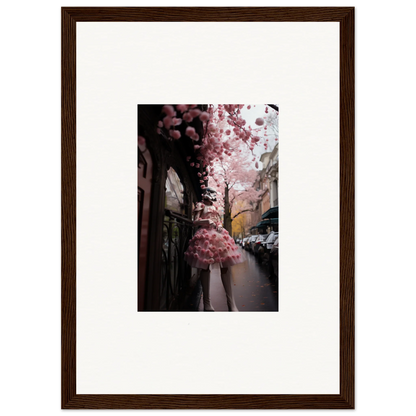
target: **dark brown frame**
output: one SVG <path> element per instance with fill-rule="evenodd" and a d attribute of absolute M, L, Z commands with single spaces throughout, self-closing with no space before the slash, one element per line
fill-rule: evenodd
<path fill-rule="evenodd" d="M 62 275 L 61 299 L 62 303 L 62 323 L 61 346 L 62 355 L 61 394 L 61 405 L 63 409 L 257 409 L 354 409 L 354 327 L 355 231 L 354 196 L 355 192 L 354 179 L 354 7 L 315 7 L 239 8 L 235 7 L 213 8 L 209 7 L 199 8 L 136 8 L 132 7 L 112 8 L 65 8 L 61 9 L 62 25 L 62 113 L 62 203 L 61 207 Z M 340 28 L 340 394 L 324 395 L 176 395 L 95 395 L 76 394 L 76 112 L 76 22 L 83 21 L 237 21 L 340 22 Z"/>

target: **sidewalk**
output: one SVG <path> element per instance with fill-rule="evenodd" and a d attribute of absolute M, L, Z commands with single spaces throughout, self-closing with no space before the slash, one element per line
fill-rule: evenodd
<path fill-rule="evenodd" d="M 227 304 L 225 291 L 221 280 L 220 269 L 218 264 L 214 264 L 211 271 L 210 280 L 210 291 L 211 303 L 215 310 L 216 311 L 228 311 L 228 307 Z M 201 298 L 198 311 L 204 311 L 203 306 L 203 300 L 201 295 Z"/>
<path fill-rule="evenodd" d="M 264 311 L 278 311 L 278 281 L 269 279 L 268 267 L 259 265 L 251 253 L 246 252 L 240 248 L 240 251 L 246 260 L 245 262 L 231 267 L 233 286 L 233 292 L 236 305 L 239 311 L 249 311 L 253 312 Z M 210 292 L 211 302 L 215 310 L 219 312 L 224 311 L 228 311 L 225 292 L 221 280 L 220 269 L 218 265 L 214 265 L 211 275 L 210 284 Z M 203 311 L 203 303 L 201 295 L 198 311 Z"/>

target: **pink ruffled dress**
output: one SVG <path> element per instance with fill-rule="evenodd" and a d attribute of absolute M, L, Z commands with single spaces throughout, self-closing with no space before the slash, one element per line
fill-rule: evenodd
<path fill-rule="evenodd" d="M 194 212 L 202 211 L 199 219 L 210 219 L 216 224 L 206 228 L 199 228 L 189 243 L 189 247 L 185 253 L 185 259 L 187 263 L 193 267 L 204 269 L 208 269 L 212 264 L 217 263 L 223 268 L 231 266 L 245 261 L 240 253 L 234 241 L 226 230 L 217 231 L 217 227 L 221 225 L 221 221 L 217 209 L 213 206 L 209 206 L 202 203 L 197 203 Z"/>

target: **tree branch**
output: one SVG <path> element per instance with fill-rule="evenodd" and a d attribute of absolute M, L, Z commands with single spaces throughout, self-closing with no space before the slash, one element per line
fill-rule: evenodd
<path fill-rule="evenodd" d="M 245 212 L 254 211 L 251 209 L 248 209 L 241 211 L 236 214 L 232 217 L 232 219 L 233 221 L 236 217 Z"/>
<path fill-rule="evenodd" d="M 233 184 L 228 186 L 229 189 L 232 189 L 235 183 L 235 181 Z"/>

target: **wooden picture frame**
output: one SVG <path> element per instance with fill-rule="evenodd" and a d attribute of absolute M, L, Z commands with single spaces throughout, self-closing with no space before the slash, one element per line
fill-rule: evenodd
<path fill-rule="evenodd" d="M 132 7 L 114 8 L 89 8 L 63 7 L 62 12 L 62 167 L 62 232 L 61 236 L 62 246 L 62 331 L 61 346 L 62 350 L 61 405 L 63 409 L 274 409 L 354 409 L 354 269 L 355 265 L 354 220 L 354 7 L 259 8 L 205 7 L 202 14 L 200 8 L 136 8 Z M 76 22 L 124 22 L 155 21 L 162 22 L 183 21 L 254 22 L 339 22 L 340 26 L 340 245 L 340 394 L 299 395 L 295 394 L 260 395 L 242 394 L 205 394 L 201 395 L 183 394 L 178 395 L 80 394 L 76 394 Z"/>

